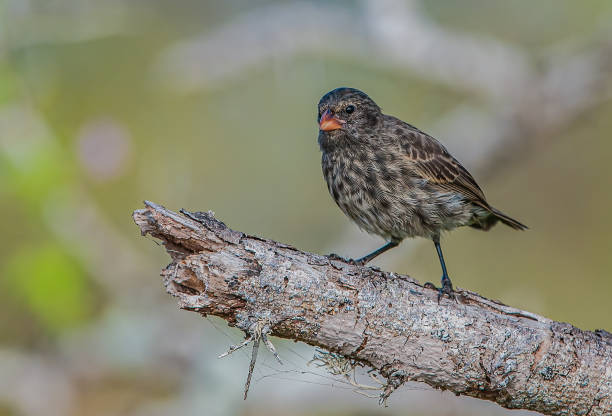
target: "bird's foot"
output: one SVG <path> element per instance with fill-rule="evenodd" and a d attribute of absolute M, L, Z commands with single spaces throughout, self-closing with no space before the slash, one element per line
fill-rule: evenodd
<path fill-rule="evenodd" d="M 329 260 L 341 261 L 352 265 L 362 266 L 367 262 L 362 260 L 364 259 L 355 259 L 345 258 L 334 253 L 330 254 L 326 256 Z"/>
<path fill-rule="evenodd" d="M 442 285 L 440 288 L 436 287 L 432 282 L 425 282 L 424 287 L 431 289 L 438 290 L 438 302 L 439 304 L 441 299 L 444 295 L 448 295 L 449 299 L 457 301 L 454 290 L 452 286 L 451 279 L 446 276 L 442 276 Z"/>
<path fill-rule="evenodd" d="M 331 253 L 326 256 L 329 260 L 332 260 L 346 262 L 350 259 L 347 259 L 335 253 Z"/>

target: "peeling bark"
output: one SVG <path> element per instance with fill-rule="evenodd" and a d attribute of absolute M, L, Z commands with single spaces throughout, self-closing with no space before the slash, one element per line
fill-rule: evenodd
<path fill-rule="evenodd" d="M 506 408 L 532 410 L 551 415 L 612 415 L 612 334 L 602 330 L 586 331 L 484 298 L 473 292 L 458 290 L 458 303 L 445 298 L 438 304 L 436 291 L 424 287 L 409 277 L 372 268 L 356 266 L 315 254 L 300 251 L 290 246 L 233 231 L 214 218 L 213 213 L 175 213 L 151 202 L 145 202 L 147 208 L 135 211 L 133 216 L 143 235 L 147 233 L 163 241 L 173 261 L 161 272 L 167 292 L 178 298 L 179 306 L 187 310 L 218 316 L 252 336 L 252 328 L 265 321 L 270 335 L 301 341 L 342 355 L 377 370 L 388 381 L 383 399 L 406 381 L 420 381 L 436 388 L 495 402 Z"/>

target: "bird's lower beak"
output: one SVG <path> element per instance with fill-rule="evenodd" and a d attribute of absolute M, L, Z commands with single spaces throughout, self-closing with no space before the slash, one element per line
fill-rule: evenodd
<path fill-rule="evenodd" d="M 330 110 L 326 110 L 321 117 L 319 124 L 319 128 L 323 131 L 330 131 L 340 129 L 345 122 L 345 121 L 338 118 L 331 113 Z"/>

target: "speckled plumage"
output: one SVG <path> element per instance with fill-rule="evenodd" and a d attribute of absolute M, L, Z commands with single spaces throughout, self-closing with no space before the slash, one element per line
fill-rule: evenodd
<path fill-rule="evenodd" d="M 318 106 L 320 123 L 322 115 L 336 123 L 333 129 L 320 129 L 318 139 L 322 154 L 322 169 L 330 193 L 341 210 L 361 228 L 370 233 L 377 234 L 392 242 L 398 242 L 407 237 L 423 237 L 433 239 L 438 246 L 441 232 L 468 225 L 486 231 L 499 221 L 516 229 L 526 229 L 524 225 L 495 209 L 488 204 L 482 191 L 468 171 L 435 139 L 415 127 L 392 116 L 383 114 L 374 101 L 361 91 L 350 88 L 338 88 L 322 96 Z M 353 106 L 352 112 L 347 112 L 348 106 Z"/>
<path fill-rule="evenodd" d="M 484 209 L 471 203 L 467 198 L 456 192 L 443 190 L 416 174 L 408 158 L 397 158 L 392 154 L 386 154 L 385 149 L 389 146 L 400 147 L 390 143 L 378 148 L 369 144 L 366 149 L 324 152 L 322 158 L 323 172 L 331 195 L 342 211 L 361 228 L 370 233 L 377 234 L 388 240 L 394 239 L 400 241 L 407 237 L 423 237 L 432 238 L 444 230 L 449 230 L 462 225 L 467 225 L 489 215 Z"/>

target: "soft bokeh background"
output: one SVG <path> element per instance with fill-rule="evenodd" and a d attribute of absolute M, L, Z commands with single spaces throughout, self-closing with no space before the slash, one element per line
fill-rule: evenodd
<path fill-rule="evenodd" d="M 532 227 L 522 234 L 499 226 L 487 234 L 466 228 L 446 236 L 443 246 L 455 284 L 516 306 L 588 329 L 612 328 L 611 275 L 612 195 L 612 2 L 604 0 L 489 1 L 325 1 L 5 0 L 0 3 L 0 265 L 0 415 L 369 415 L 520 415 L 490 403 L 461 398 L 417 384 L 394 393 L 386 410 L 308 363 L 314 352 L 308 346 L 275 340 L 287 364 L 279 368 L 265 351 L 261 352 L 248 402 L 240 400 L 248 363 L 247 352 L 218 361 L 216 356 L 242 336 L 222 321 L 177 310 L 175 301 L 165 294 L 157 274 L 169 259 L 153 240 L 142 238 L 130 215 L 146 198 L 173 209 L 212 210 L 234 229 L 276 239 L 310 251 L 360 256 L 382 243 L 358 231 L 333 204 L 321 177 L 314 108 L 322 93 L 344 84 L 366 90 L 385 110 L 437 136 L 474 173 L 492 203 Z M 426 241 L 409 241 L 374 262 L 379 266 L 424 280 L 438 280 L 440 270 L 432 245 Z"/>

